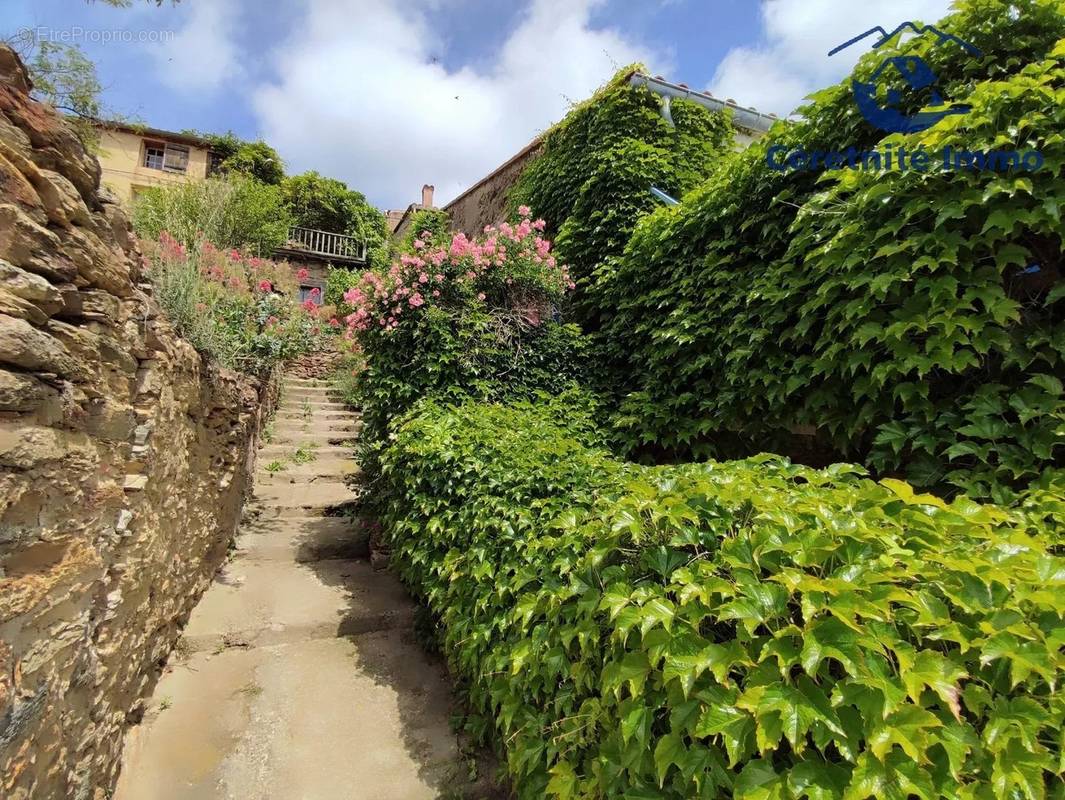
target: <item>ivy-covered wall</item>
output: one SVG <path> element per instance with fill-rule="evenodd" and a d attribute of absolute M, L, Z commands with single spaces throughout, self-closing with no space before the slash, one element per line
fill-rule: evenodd
<path fill-rule="evenodd" d="M 546 220 L 560 258 L 569 265 L 577 285 L 572 304 L 574 319 L 591 331 L 599 325 L 598 283 L 611 275 L 615 257 L 621 254 L 638 220 L 661 203 L 650 192 L 651 185 L 677 197 L 707 178 L 722 154 L 731 151 L 734 132 L 726 113 L 713 112 L 692 101 L 674 100 L 671 107 L 672 125 L 661 115 L 661 98 L 646 87 L 633 87 L 626 81 L 635 67 L 628 67 L 586 102 L 578 106 L 545 135 L 541 153 L 526 166 L 509 197 L 513 209 L 525 204 Z"/>
<path fill-rule="evenodd" d="M 1061 377 L 1064 373 L 1061 203 L 1065 202 L 1065 47 L 1065 7 L 1060 0 L 967 0 L 939 26 L 980 48 L 981 58 L 923 37 L 864 57 L 854 74 L 865 80 L 888 54 L 920 53 L 940 77 L 943 95 L 973 104 L 970 114 L 950 117 L 925 132 L 885 138 L 859 115 L 848 79 L 815 95 L 799 123 L 777 125 L 766 139 L 730 159 L 677 208 L 661 210 L 640 224 L 621 261 L 601 257 L 595 295 L 603 345 L 618 364 L 613 388 L 622 399 L 614 424 L 627 452 L 663 460 L 795 451 L 794 431 L 805 432 L 831 459 L 859 460 L 883 474 L 900 474 L 921 486 L 951 486 L 1005 501 L 1048 467 L 1062 466 L 1065 422 Z M 776 171 L 765 165 L 768 147 L 822 151 L 884 147 L 889 143 L 936 152 L 942 148 L 1042 150 L 1046 164 L 1036 172 L 951 171 Z M 558 197 L 569 191 L 569 182 L 559 178 Z"/>

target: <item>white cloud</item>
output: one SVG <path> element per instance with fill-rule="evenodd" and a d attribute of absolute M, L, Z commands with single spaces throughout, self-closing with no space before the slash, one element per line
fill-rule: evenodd
<path fill-rule="evenodd" d="M 145 49 L 155 61 L 160 80 L 170 88 L 185 93 L 212 92 L 224 85 L 237 86 L 244 73 L 235 37 L 239 19 L 238 0 L 201 0 L 187 3 L 183 24 L 164 42 L 146 45 Z M 186 4 L 181 4 L 177 10 L 184 13 Z"/>
<path fill-rule="evenodd" d="M 937 21 L 948 12 L 952 0 L 866 0 L 861 3 L 845 3 L 838 0 L 763 0 L 761 8 L 765 44 L 759 47 L 738 47 L 731 50 L 719 65 L 709 88 L 717 96 L 734 98 L 741 104 L 784 115 L 793 111 L 807 94 L 840 79 L 848 73 L 862 53 L 869 49 L 858 46 L 829 58 L 827 54 L 835 46 L 877 25 L 889 30 L 907 20 Z"/>
<path fill-rule="evenodd" d="M 403 207 L 419 198 L 422 183 L 435 183 L 437 204 L 446 202 L 523 147 L 540 131 L 565 114 L 569 100 L 582 100 L 613 73 L 616 65 L 641 60 L 662 69 L 662 59 L 612 30 L 592 30 L 589 25 L 590 11 L 600 0 L 533 0 L 489 67 L 447 70 L 433 58 L 442 44 L 422 13 L 428 3 L 405 0 L 318 0 L 308 6 L 304 26 L 271 57 L 279 78 L 252 91 L 252 102 L 265 139 L 280 150 L 291 172 L 312 169 L 343 179 L 381 206 Z"/>

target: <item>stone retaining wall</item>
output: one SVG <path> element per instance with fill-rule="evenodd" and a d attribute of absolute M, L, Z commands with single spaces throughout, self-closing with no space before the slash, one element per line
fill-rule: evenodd
<path fill-rule="evenodd" d="M 29 99 L 26 73 L 12 52 L 0 45 L 0 797 L 105 799 L 115 783 L 124 728 L 136 721 L 187 616 L 227 553 L 250 481 L 259 426 L 277 392 L 245 376 L 211 367 L 165 321 L 152 297 L 125 216 L 115 200 L 99 190 L 99 167 L 56 112 Z"/>

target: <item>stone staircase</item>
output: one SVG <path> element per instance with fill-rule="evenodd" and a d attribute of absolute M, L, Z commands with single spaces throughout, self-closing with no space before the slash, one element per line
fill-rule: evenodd
<path fill-rule="evenodd" d="M 326 383 L 289 378 L 267 443 L 260 449 L 254 501 L 249 506 L 232 556 L 193 612 L 179 644 L 155 690 L 143 723 L 130 730 L 116 796 L 118 800 L 197 800 L 209 798 L 331 800 L 399 800 L 472 795 L 465 787 L 468 769 L 448 724 L 452 700 L 442 668 L 427 658 L 412 636 L 413 606 L 394 576 L 370 568 L 367 543 L 343 516 L 330 516 L 333 507 L 352 499 L 344 480 L 357 471 L 350 441 L 359 431 L 358 417 L 332 398 Z"/>

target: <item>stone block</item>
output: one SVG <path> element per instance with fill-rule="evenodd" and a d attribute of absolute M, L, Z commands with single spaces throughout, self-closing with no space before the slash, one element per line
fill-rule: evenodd
<path fill-rule="evenodd" d="M 42 276 L 29 272 L 0 259 L 0 287 L 11 294 L 36 305 L 48 316 L 54 315 L 61 310 L 64 304 L 62 293 Z"/>
<path fill-rule="evenodd" d="M 33 411 L 47 404 L 56 402 L 59 397 L 59 391 L 31 375 L 0 370 L 0 411 L 12 411 L 22 413 Z"/>
<path fill-rule="evenodd" d="M 24 320 L 0 313 L 0 362 L 10 364 L 27 370 L 52 372 L 65 376 L 72 376 L 80 371 L 62 342 L 53 336 L 33 326 Z"/>

